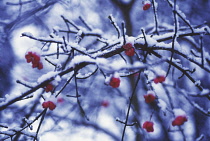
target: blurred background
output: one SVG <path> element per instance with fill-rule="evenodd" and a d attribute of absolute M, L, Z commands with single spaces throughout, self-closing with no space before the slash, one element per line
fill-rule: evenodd
<path fill-rule="evenodd" d="M 127 35 L 136 37 L 142 33 L 141 28 L 145 29 L 146 34 L 154 34 L 153 31 L 155 25 L 153 9 L 143 10 L 142 0 L 42 0 L 0 0 L 0 7 L 0 97 L 4 97 L 8 94 L 22 93 L 28 89 L 23 86 L 16 84 L 16 80 L 23 80 L 31 83 L 36 82 L 41 75 L 54 69 L 48 62 L 44 64 L 45 68 L 40 71 L 33 69 L 25 60 L 25 54 L 28 49 L 35 46 L 43 46 L 43 44 L 25 37 L 21 37 L 22 32 L 29 32 L 38 37 L 48 37 L 56 28 L 68 30 L 61 16 L 62 15 L 79 26 L 84 25 L 78 17 L 82 17 L 93 29 L 100 29 L 104 38 L 111 38 L 118 35 L 115 29 L 110 23 L 108 16 L 112 15 L 119 27 L 124 20 Z M 136 78 L 135 76 L 125 77 L 122 78 L 122 83 L 119 89 L 114 89 L 104 84 L 104 76 L 98 72 L 89 78 L 78 80 L 79 93 L 82 95 L 81 102 L 84 109 L 90 120 L 88 122 L 81 113 L 74 98 L 69 98 L 65 96 L 69 94 L 75 95 L 75 87 L 74 83 L 70 83 L 61 96 L 63 102 L 59 103 L 54 111 L 48 113 L 43 123 L 39 136 L 41 141 L 45 141 L 49 140 L 54 141 L 78 141 L 82 140 L 89 141 L 117 141 L 121 140 L 123 124 L 116 121 L 116 117 L 123 121 L 125 120 L 130 95 L 133 89 Z M 171 74 L 165 85 L 152 85 L 159 98 L 163 99 L 169 105 L 173 104 L 174 107 L 184 109 L 188 116 L 188 121 L 181 128 L 172 128 L 170 124 L 172 117 L 169 112 L 165 115 L 158 109 L 156 105 L 149 105 L 144 102 L 143 96 L 148 90 L 145 77 L 141 76 L 140 83 L 134 99 L 129 122 L 139 122 L 134 126 L 126 128 L 125 140 L 128 141 L 161 141 L 183 141 L 181 140 L 194 141 L 201 136 L 203 141 L 209 141 L 210 121 L 209 116 L 203 114 L 192 106 L 188 100 L 195 102 L 203 108 L 208 110 L 209 106 L 209 100 L 203 97 L 190 97 L 186 99 L 179 90 L 183 90 L 194 92 L 198 92 L 194 85 L 185 78 L 177 79 L 182 74 L 176 70 Z M 192 27 L 210 25 L 210 0 L 177 0 L 178 7 L 185 15 Z M 21 125 L 23 116 L 32 119 L 42 110 L 40 105 L 41 101 L 36 99 L 30 99 L 13 106 L 2 112 L 0 122 L 5 123 L 11 127 L 16 127 Z M 161 31 L 167 32 L 173 29 L 174 23 L 172 8 L 169 6 L 168 1 L 156 0 L 157 6 L 157 12 L 158 26 Z M 191 69 L 196 68 L 196 72 L 192 75 L 196 80 L 200 80 L 203 87 L 209 89 L 209 73 L 201 69 L 185 59 L 175 55 L 175 59 L 180 59 L 183 66 Z M 185 52 L 189 53 L 191 49 L 199 51 L 200 36 L 181 39 L 179 41 L 180 45 Z M 150 119 L 151 113 L 154 113 L 152 119 L 155 123 L 154 132 L 150 133 L 145 132 L 141 127 L 143 122 Z M 209 51 L 209 35 L 203 37 L 203 45 L 207 54 Z M 89 49 L 96 44 L 92 41 L 86 40 L 80 44 Z M 26 137 L 22 135 L 17 135 L 13 140 L 30 140 L 30 137 Z M 163 64 L 153 69 L 167 71 L 167 65 Z M 167 86 L 176 83 L 179 89 L 178 91 L 173 87 Z M 34 133 L 39 123 L 35 123 L 33 130 L 27 130 Z M 180 26 L 188 27 L 180 18 Z M 74 40 L 75 35 L 71 35 L 70 39 Z M 151 57 L 149 61 L 151 62 L 156 59 Z M 34 111 L 27 117 L 31 109 Z M 169 52 L 166 56 L 171 54 Z M 36 105 L 34 109 L 32 107 Z"/>

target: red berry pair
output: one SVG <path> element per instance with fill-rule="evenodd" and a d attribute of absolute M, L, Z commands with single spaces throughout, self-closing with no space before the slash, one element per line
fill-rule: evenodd
<path fill-rule="evenodd" d="M 51 101 L 45 101 L 47 102 L 43 102 L 42 105 L 43 108 L 49 108 L 50 110 L 54 110 L 56 107 L 55 103 Z"/>
<path fill-rule="evenodd" d="M 122 46 L 125 50 L 125 54 L 128 56 L 134 56 L 135 52 L 135 50 L 132 44 L 130 43 L 126 43 L 126 44 Z"/>
<path fill-rule="evenodd" d="M 178 126 L 182 125 L 187 121 L 188 121 L 187 117 L 185 116 L 177 116 L 172 122 L 172 126 Z M 153 126 L 154 124 L 154 123 L 150 121 L 145 121 L 147 122 L 144 122 L 142 127 L 148 132 L 153 132 L 154 130 Z"/>
<path fill-rule="evenodd" d="M 43 65 L 41 61 L 40 63 L 40 55 L 39 55 L 35 52 L 30 51 L 26 53 L 28 54 L 25 55 L 25 58 L 28 64 L 29 63 L 31 62 L 32 63 L 32 67 L 34 68 L 38 68 L 39 70 L 42 69 L 43 69 Z"/>
<path fill-rule="evenodd" d="M 165 76 L 158 76 L 153 80 L 155 84 L 164 82 L 165 80 Z"/>
<path fill-rule="evenodd" d="M 150 121 L 146 121 L 146 123 L 145 121 L 142 127 L 148 132 L 153 132 L 154 130 L 153 126 L 154 124 L 154 123 Z"/>
<path fill-rule="evenodd" d="M 120 86 L 120 79 L 116 77 L 112 77 L 109 83 L 109 85 L 113 87 L 114 88 L 116 88 Z"/>

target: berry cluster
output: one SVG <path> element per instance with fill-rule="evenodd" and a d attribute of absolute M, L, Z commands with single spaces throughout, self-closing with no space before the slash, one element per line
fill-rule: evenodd
<path fill-rule="evenodd" d="M 32 68 L 37 68 L 40 69 L 38 70 L 43 69 L 43 65 L 41 61 L 40 62 L 40 57 L 39 53 L 32 51 L 28 51 L 25 56 L 25 58 L 27 62 L 28 63 L 32 63 Z"/>
<path fill-rule="evenodd" d="M 182 125 L 188 120 L 186 116 L 186 114 L 183 110 L 179 109 L 174 109 L 175 118 L 172 122 L 172 126 L 178 126 Z M 153 91 L 148 91 L 146 95 L 144 95 L 145 102 L 149 104 L 155 101 L 156 97 Z M 154 123 L 150 121 L 145 121 L 147 122 L 144 122 L 142 127 L 148 132 L 153 132 L 154 130 L 153 126 L 154 124 Z"/>
<path fill-rule="evenodd" d="M 56 107 L 55 103 L 51 101 L 45 101 L 47 102 L 43 102 L 42 105 L 43 108 L 49 108 L 50 110 L 54 110 Z"/>
<path fill-rule="evenodd" d="M 176 117 L 172 122 L 172 126 L 178 126 L 182 125 L 187 121 L 188 121 L 187 117 L 184 115 L 178 115 L 180 116 L 176 116 Z M 153 126 L 154 124 L 154 123 L 150 121 L 146 121 L 144 122 L 142 127 L 148 132 L 153 132 L 154 130 Z"/>
<path fill-rule="evenodd" d="M 128 56 L 134 56 L 135 52 L 135 50 L 132 44 L 131 43 L 127 43 L 121 47 L 125 49 L 125 54 Z"/>

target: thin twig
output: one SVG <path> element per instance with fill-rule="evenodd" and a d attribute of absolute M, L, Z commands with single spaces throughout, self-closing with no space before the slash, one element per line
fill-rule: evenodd
<path fill-rule="evenodd" d="M 37 139 L 38 134 L 41 127 L 42 123 L 44 120 L 47 110 L 48 109 L 44 109 L 41 119 L 36 132 L 36 138 L 35 136 L 34 141 L 38 140 Z"/>
<path fill-rule="evenodd" d="M 172 39 L 172 49 L 171 54 L 170 61 L 172 61 L 174 53 L 175 44 L 177 41 L 176 42 L 177 37 L 178 27 L 178 21 L 176 13 L 176 0 L 174 0 L 173 12 L 174 20 L 174 25 L 175 23 L 174 27 L 175 27 L 174 31 L 174 35 Z M 168 76 L 171 66 L 171 65 L 170 63 L 167 71 L 166 76 Z"/>
<path fill-rule="evenodd" d="M 124 125 L 122 136 L 121 141 L 125 140 L 124 139 L 125 132 L 128 122 L 129 115 L 130 111 L 133 98 L 135 93 L 136 93 L 136 89 L 139 81 L 140 80 L 140 76 L 141 72 L 140 74 L 139 72 L 137 80 L 132 93 L 130 98 L 129 105 L 127 110 L 126 119 Z"/>
<path fill-rule="evenodd" d="M 119 28 L 113 18 L 112 15 L 109 15 L 108 18 L 109 18 L 112 25 L 113 25 L 116 30 L 118 34 L 118 39 L 120 36 L 120 32 Z"/>
<path fill-rule="evenodd" d="M 122 23 L 122 27 L 123 39 L 123 45 L 127 44 L 126 43 L 125 34 L 125 25 L 123 21 Z"/>
<path fill-rule="evenodd" d="M 158 26 L 157 13 L 156 9 L 157 10 L 156 4 L 155 6 L 156 1 L 154 0 L 152 0 L 153 10 L 155 23 L 155 32 L 158 36 L 159 35 Z"/>
<path fill-rule="evenodd" d="M 88 30 L 92 31 L 91 27 L 89 26 L 81 16 L 79 16 L 79 18 L 83 24 L 87 27 Z"/>
<path fill-rule="evenodd" d="M 89 121 L 89 119 L 86 114 L 84 110 L 81 105 L 79 98 L 80 96 L 78 90 L 77 80 L 76 75 L 77 71 L 74 71 L 75 75 L 74 74 L 75 83 L 75 87 L 76 93 L 77 103 L 81 112 L 82 116 L 84 116 L 86 119 L 87 120 Z"/>

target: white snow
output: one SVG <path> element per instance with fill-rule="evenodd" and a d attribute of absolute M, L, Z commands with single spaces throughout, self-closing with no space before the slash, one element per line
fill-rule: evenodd
<path fill-rule="evenodd" d="M 110 75 L 106 77 L 104 82 L 107 86 L 108 85 L 111 79 L 111 75 Z"/>
<path fill-rule="evenodd" d="M 203 89 L 201 93 L 199 94 L 201 95 L 205 95 L 210 93 L 210 90 L 208 89 Z"/>
<path fill-rule="evenodd" d="M 132 43 L 130 44 L 134 45 L 135 41 L 136 38 L 131 36 L 127 37 L 126 38 L 126 43 Z"/>
<path fill-rule="evenodd" d="M 146 0 L 142 2 L 144 5 L 146 4 L 150 4 L 152 3 L 148 0 Z"/>
<path fill-rule="evenodd" d="M 147 66 L 143 63 L 141 62 L 137 62 L 137 61 L 133 63 L 134 64 L 129 67 L 131 67 L 138 68 L 142 68 Z"/>
<path fill-rule="evenodd" d="M 97 65 L 104 71 L 107 73 L 113 73 L 125 67 L 126 67 L 127 64 L 123 61 L 125 60 L 114 60 L 110 61 L 104 58 L 97 58 L 96 61 Z"/>
<path fill-rule="evenodd" d="M 95 59 L 92 58 L 86 55 L 78 55 L 74 57 L 71 61 L 70 65 L 68 66 L 72 67 L 76 67 L 74 66 L 83 62 L 86 62 L 95 63 Z"/>
<path fill-rule="evenodd" d="M 17 97 L 21 96 L 21 94 L 13 93 L 9 94 L 5 94 L 5 98 L 4 99 L 0 104 L 0 106 L 2 106 L 7 103 L 11 101 Z"/>
<path fill-rule="evenodd" d="M 143 45 L 145 44 L 145 39 L 144 38 L 140 36 L 140 37 L 135 40 L 135 43 Z"/>
<path fill-rule="evenodd" d="M 157 41 L 153 38 L 149 36 L 151 35 L 146 35 L 146 40 L 149 47 L 151 47 L 157 44 Z"/>
<path fill-rule="evenodd" d="M 154 46 L 159 47 L 171 48 L 172 47 L 172 43 L 169 43 L 159 42 Z"/>
<path fill-rule="evenodd" d="M 156 10 L 157 12 L 158 4 L 155 0 L 154 0 L 155 11 Z"/>
<path fill-rule="evenodd" d="M 69 42 L 68 45 L 69 47 L 77 49 L 78 50 L 83 52 L 87 51 L 85 50 L 87 49 L 81 46 L 76 42 Z M 69 48 L 69 49 L 70 49 L 71 48 Z"/>
<path fill-rule="evenodd" d="M 186 116 L 186 112 L 183 110 L 179 108 L 175 108 L 174 110 L 173 108 L 173 111 L 176 117 L 177 116 Z"/>
<path fill-rule="evenodd" d="M 121 77 L 120 76 L 118 72 L 115 72 L 113 75 L 113 77 L 117 78 Z"/>
<path fill-rule="evenodd" d="M 196 82 L 194 83 L 196 86 L 200 86 L 201 85 L 201 81 L 200 80 L 196 80 L 198 81 L 194 81 Z"/>
<path fill-rule="evenodd" d="M 155 67 L 155 69 L 154 70 L 157 76 L 166 76 L 166 72 L 160 68 L 159 67 Z"/>
<path fill-rule="evenodd" d="M 176 39 L 174 42 L 174 47 L 178 49 L 181 49 L 181 47 L 178 41 Z"/>
<path fill-rule="evenodd" d="M 48 95 L 48 97 L 45 97 L 45 101 L 52 101 L 55 105 L 57 102 L 57 97 L 56 99 L 55 95 Z"/>
<path fill-rule="evenodd" d="M 47 73 L 42 75 L 43 76 L 39 77 L 37 81 L 39 84 L 53 77 L 57 78 L 56 77 L 60 77 L 56 75 L 60 72 L 51 71 Z M 57 79 L 57 80 L 61 80 L 58 78 Z"/>
<path fill-rule="evenodd" d="M 161 99 L 158 99 L 158 105 L 164 113 L 165 111 L 166 113 L 167 106 L 166 102 Z"/>
<path fill-rule="evenodd" d="M 153 36 L 153 40 L 154 39 L 158 40 L 170 37 L 173 37 L 174 33 L 173 32 L 169 33 L 171 32 L 167 33 L 165 33 L 161 35 L 156 36 L 158 35 Z"/>
<path fill-rule="evenodd" d="M 146 92 L 148 93 L 146 94 L 151 94 L 155 95 L 155 92 L 151 90 L 150 90 Z"/>

